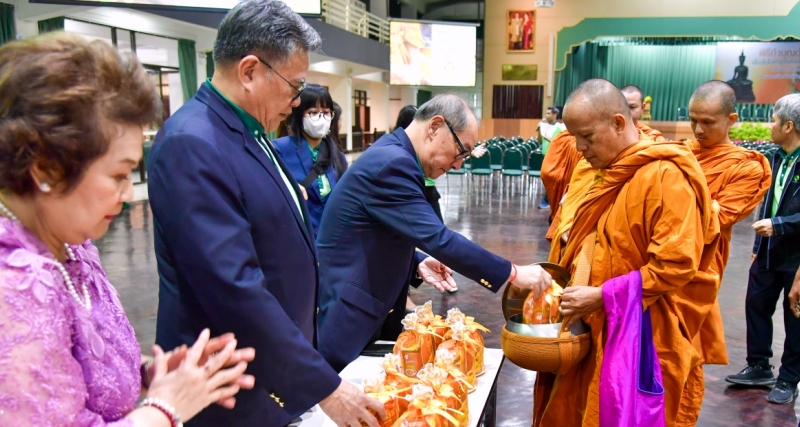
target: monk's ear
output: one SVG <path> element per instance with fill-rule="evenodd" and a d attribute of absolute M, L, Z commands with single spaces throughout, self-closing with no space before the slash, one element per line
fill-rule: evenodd
<path fill-rule="evenodd" d="M 730 113 L 727 118 L 728 122 L 728 127 L 730 127 L 734 125 L 738 120 L 739 116 L 738 114 L 734 112 L 735 113 Z"/>
<path fill-rule="evenodd" d="M 612 127 L 616 132 L 621 133 L 625 130 L 626 126 L 626 121 L 625 117 L 621 114 L 617 113 L 612 118 L 610 123 Z"/>

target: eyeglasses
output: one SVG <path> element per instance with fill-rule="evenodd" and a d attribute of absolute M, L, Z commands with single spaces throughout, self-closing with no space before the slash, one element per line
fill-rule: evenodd
<path fill-rule="evenodd" d="M 305 116 L 310 119 L 316 121 L 322 118 L 326 120 L 331 121 L 335 114 L 331 111 L 327 111 L 329 112 L 307 112 Z"/>
<path fill-rule="evenodd" d="M 258 58 L 258 60 L 266 66 L 276 74 L 298 93 L 293 97 L 291 101 L 293 102 L 300 97 L 307 87 L 307 83 L 305 81 L 301 82 L 300 88 L 294 85 L 287 79 L 279 73 L 269 64 L 258 56 L 254 55 Z"/>
<path fill-rule="evenodd" d="M 445 119 L 445 123 L 453 135 L 456 143 L 460 150 L 458 154 L 455 159 L 458 160 L 465 160 L 469 158 L 472 153 L 464 147 L 450 123 Z"/>

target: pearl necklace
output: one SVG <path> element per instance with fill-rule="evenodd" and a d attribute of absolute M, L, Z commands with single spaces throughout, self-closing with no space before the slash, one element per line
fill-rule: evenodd
<path fill-rule="evenodd" d="M 88 289 L 85 283 L 82 284 L 83 301 L 79 296 L 74 285 L 72 280 L 63 264 L 57 260 L 56 266 L 63 277 L 69 291 L 73 298 L 77 301 L 79 305 L 90 311 L 91 311 L 91 301 Z M 0 201 L 0 213 L 11 220 L 20 223 L 19 219 Z M 65 242 L 64 244 L 68 258 L 72 261 L 77 260 L 73 251 Z"/>

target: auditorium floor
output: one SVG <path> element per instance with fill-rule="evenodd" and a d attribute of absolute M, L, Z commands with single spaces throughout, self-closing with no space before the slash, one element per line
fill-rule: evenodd
<path fill-rule="evenodd" d="M 794 427 L 798 425 L 797 410 L 799 405 L 774 405 L 766 402 L 767 389 L 744 390 L 726 386 L 724 376 L 741 370 L 744 364 L 746 348 L 745 337 L 744 299 L 753 233 L 749 229 L 749 219 L 735 227 L 730 260 L 720 294 L 720 302 L 726 329 L 726 338 L 731 362 L 731 366 L 710 366 L 705 369 L 706 395 L 698 426 Z M 445 177 L 439 180 L 439 189 L 443 196 L 441 202 L 446 224 L 489 250 L 520 264 L 546 260 L 549 243 L 544 239 L 549 211 L 536 209 L 539 199 L 505 193 L 501 198 L 496 188 L 490 196 L 486 190 L 469 192 L 459 187 L 460 177 L 451 177 L 448 192 Z M 107 274 L 120 293 L 122 302 L 135 329 L 142 349 L 147 353 L 154 340 L 158 285 L 155 256 L 153 250 L 153 230 L 152 215 L 146 202 L 137 202 L 112 223 L 109 233 L 97 242 Z M 487 347 L 499 347 L 499 338 L 503 323 L 499 295 L 493 294 L 461 276 L 457 276 L 459 291 L 454 294 L 440 294 L 428 285 L 412 291 L 412 297 L 417 304 L 432 299 L 436 311 L 442 313 L 452 307 L 458 307 L 492 330 L 486 337 Z M 531 425 L 532 389 L 535 374 L 506 362 L 499 379 L 498 406 L 498 426 L 523 426 Z M 775 312 L 774 357 L 771 364 L 779 366 L 783 340 L 782 307 Z"/>

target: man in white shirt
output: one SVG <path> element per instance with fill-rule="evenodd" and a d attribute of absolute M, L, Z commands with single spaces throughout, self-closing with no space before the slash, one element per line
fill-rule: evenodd
<path fill-rule="evenodd" d="M 565 125 L 557 121 L 560 110 L 555 107 L 549 107 L 543 120 L 539 124 L 537 128 L 538 135 L 538 139 L 541 145 L 541 151 L 543 155 L 546 155 L 551 141 L 557 134 L 566 129 Z M 538 206 L 539 209 L 546 209 L 550 207 L 546 192 L 541 202 Z"/>

